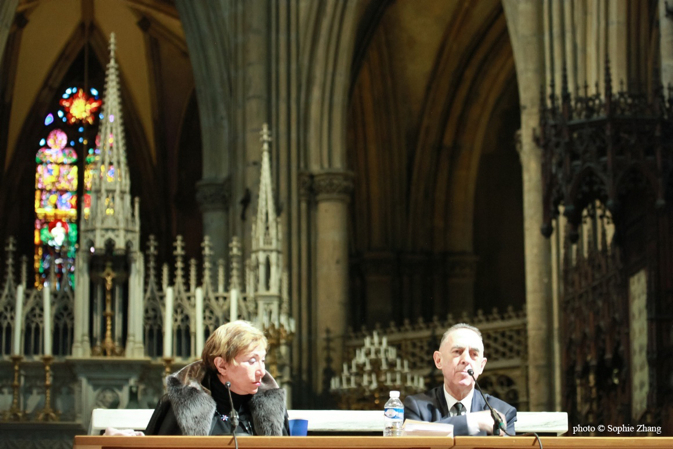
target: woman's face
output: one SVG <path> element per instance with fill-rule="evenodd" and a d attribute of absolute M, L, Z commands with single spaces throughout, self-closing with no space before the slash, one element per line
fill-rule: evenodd
<path fill-rule="evenodd" d="M 265 367 L 265 362 L 266 350 L 263 344 L 259 344 L 242 351 L 229 363 L 225 362 L 221 357 L 217 357 L 214 362 L 218 370 L 220 380 L 224 383 L 228 381 L 231 383 L 231 391 L 237 394 L 244 395 L 257 393 L 259 387 L 262 379 L 266 372 Z"/>

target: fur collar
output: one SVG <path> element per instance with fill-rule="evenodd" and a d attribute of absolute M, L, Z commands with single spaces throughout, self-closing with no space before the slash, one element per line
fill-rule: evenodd
<path fill-rule="evenodd" d="M 216 404 L 209 389 L 203 383 L 208 370 L 200 360 L 184 367 L 176 373 L 167 377 L 167 394 L 172 406 L 178 424 L 184 435 L 209 435 L 216 408 Z M 278 385 L 268 371 L 262 379 L 258 393 L 253 396 L 250 406 L 256 433 L 264 435 L 281 435 L 284 420 L 285 402 L 285 392 Z M 278 424 L 277 415 L 280 415 L 280 432 L 278 432 Z"/>

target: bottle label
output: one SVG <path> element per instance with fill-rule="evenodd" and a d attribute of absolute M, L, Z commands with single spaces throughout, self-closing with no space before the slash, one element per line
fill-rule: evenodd
<path fill-rule="evenodd" d="M 403 420 L 404 418 L 404 408 L 385 408 L 384 413 L 385 418 L 396 420 Z"/>

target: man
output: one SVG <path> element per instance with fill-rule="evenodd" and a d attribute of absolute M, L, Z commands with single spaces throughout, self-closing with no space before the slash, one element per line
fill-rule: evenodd
<path fill-rule="evenodd" d="M 475 379 L 482 373 L 487 360 L 484 356 L 484 347 L 480 331 L 476 328 L 462 322 L 451 327 L 444 334 L 438 351 L 434 352 L 433 357 L 436 367 L 443 372 L 444 384 L 424 393 L 406 397 L 404 401 L 406 419 L 454 424 L 454 435 L 484 435 L 493 433 L 493 418 L 482 396 L 474 390 L 474 379 L 468 373 L 468 369 L 473 369 Z M 490 395 L 486 395 L 489 402 L 500 416 L 508 434 L 515 435 L 514 424 L 516 420 L 516 409 L 508 404 Z"/>

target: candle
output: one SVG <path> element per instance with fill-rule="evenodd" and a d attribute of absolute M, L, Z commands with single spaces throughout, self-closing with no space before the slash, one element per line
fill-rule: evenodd
<path fill-rule="evenodd" d="M 354 388 L 356 387 L 355 382 L 355 376 L 351 376 L 350 379 L 350 388 Z"/>
<path fill-rule="evenodd" d="M 20 284 L 17 288 L 16 304 L 15 309 L 15 317 L 13 333 L 13 350 L 12 354 L 16 356 L 22 355 L 21 341 L 22 337 L 23 313 L 24 291 L 24 286 Z"/>
<path fill-rule="evenodd" d="M 409 365 L 408 360 L 405 359 L 404 362 L 404 372 L 408 372 L 409 370 Z"/>
<path fill-rule="evenodd" d="M 411 374 L 409 373 L 406 374 L 407 382 L 407 386 L 413 386 L 411 378 Z"/>
<path fill-rule="evenodd" d="M 343 372 L 344 374 L 348 374 L 348 365 L 345 361 L 343 364 Z"/>
<path fill-rule="evenodd" d="M 382 358 L 381 367 L 382 370 L 387 370 L 388 368 L 387 362 L 385 358 Z"/>
<path fill-rule="evenodd" d="M 365 369 L 366 371 L 370 371 L 371 369 L 370 360 L 368 359 L 366 359 L 365 364 Z"/>
<path fill-rule="evenodd" d="M 372 380 L 370 388 L 373 390 L 377 389 L 378 387 L 378 385 L 376 377 L 373 373 L 372 376 Z"/>
<path fill-rule="evenodd" d="M 373 333 L 373 344 L 375 347 L 378 346 L 379 341 L 378 340 L 378 334 L 375 330 Z"/>
<path fill-rule="evenodd" d="M 295 331 L 295 322 L 294 318 L 289 318 L 289 331 L 290 333 L 294 333 Z"/>
<path fill-rule="evenodd" d="M 238 319 L 238 288 L 234 288 L 230 290 L 230 321 L 234 321 Z"/>
<path fill-rule="evenodd" d="M 45 283 L 43 287 L 43 305 L 44 335 L 44 345 L 43 356 L 52 356 L 52 347 L 51 314 L 51 304 L 49 284 Z"/>
<path fill-rule="evenodd" d="M 368 385 L 368 374 L 364 372 L 362 380 L 362 385 L 364 386 Z"/>
<path fill-rule="evenodd" d="M 382 338 L 381 348 L 382 346 L 382 348 L 386 348 L 387 346 L 387 336 L 384 335 Z"/>
<path fill-rule="evenodd" d="M 401 371 L 401 359 L 399 358 L 397 358 L 396 363 L 396 370 Z"/>
<path fill-rule="evenodd" d="M 335 387 L 336 389 L 340 388 L 340 378 L 337 376 L 335 376 L 334 379 Z"/>
<path fill-rule="evenodd" d="M 354 358 L 352 361 L 352 371 L 355 372 L 357 371 L 356 361 Z"/>
<path fill-rule="evenodd" d="M 365 348 L 369 348 L 371 345 L 371 337 L 367 336 L 365 339 Z"/>
<path fill-rule="evenodd" d="M 397 385 L 401 386 L 402 384 L 401 376 L 401 372 L 397 371 L 399 372 L 396 372 L 396 385 Z"/>
<path fill-rule="evenodd" d="M 342 379 L 342 383 L 345 389 L 348 385 L 347 379 L 347 375 L 346 373 L 342 373 L 341 377 Z"/>
<path fill-rule="evenodd" d="M 386 379 L 385 384 L 387 385 L 391 385 L 392 381 L 392 379 L 391 372 L 387 371 L 389 372 L 386 372 Z"/>
<path fill-rule="evenodd" d="M 197 287 L 195 294 L 196 332 L 196 357 L 200 358 L 203 351 L 204 343 L 204 334 L 203 311 L 203 290 L 201 287 Z"/>
<path fill-rule="evenodd" d="M 166 290 L 165 299 L 164 331 L 164 341 L 163 354 L 164 358 L 168 358 L 172 357 L 173 321 L 173 309 L 174 291 L 172 287 L 168 287 Z"/>

